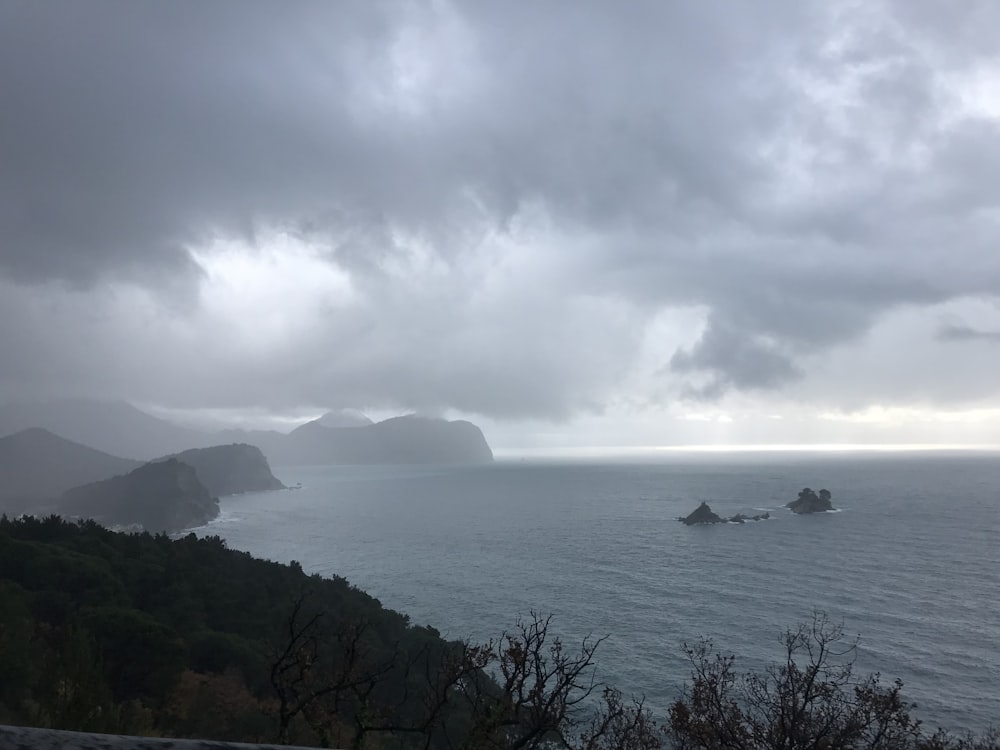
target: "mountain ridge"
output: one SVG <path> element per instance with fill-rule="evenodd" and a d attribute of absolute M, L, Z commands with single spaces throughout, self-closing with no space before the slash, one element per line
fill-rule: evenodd
<path fill-rule="evenodd" d="M 141 462 L 113 455 L 84 444 L 71 440 L 40 427 L 31 427 L 0 438 L 0 499 L 32 500 L 53 498 L 73 487 L 129 472 L 140 466 Z"/>
<path fill-rule="evenodd" d="M 64 399 L 59 401 L 0 406 L 0 435 L 32 427 L 41 427 L 66 439 L 111 455 L 146 461 L 221 444 L 244 443 L 258 447 L 272 466 L 316 464 L 405 464 L 416 463 L 466 464 L 492 462 L 493 454 L 480 428 L 467 420 L 448 420 L 411 415 L 396 417 L 376 422 L 349 410 L 330 412 L 287 433 L 268 430 L 229 429 L 212 432 L 183 427 L 148 414 L 125 402 L 105 402 L 82 399 Z"/>

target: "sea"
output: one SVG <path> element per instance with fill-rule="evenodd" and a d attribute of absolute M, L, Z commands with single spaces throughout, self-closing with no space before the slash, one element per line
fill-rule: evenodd
<path fill-rule="evenodd" d="M 736 655 L 738 669 L 761 669 L 782 658 L 782 634 L 821 612 L 844 629 L 846 642 L 857 638 L 855 673 L 879 672 L 886 684 L 898 678 L 926 728 L 981 731 L 1000 724 L 1000 453 L 778 453 L 684 454 L 609 460 L 505 460 L 473 467 L 275 467 L 276 476 L 299 489 L 222 498 L 220 517 L 196 533 L 222 536 L 230 547 L 280 562 L 298 561 L 306 572 L 342 576 L 418 624 L 435 626 L 447 638 L 481 641 L 497 636 L 533 612 L 552 617 L 551 631 L 571 647 L 587 637 L 606 637 L 596 652 L 597 677 L 629 694 L 641 696 L 660 719 L 691 674 L 683 647 L 709 637 L 718 651 Z M 692 527 L 677 522 L 705 500 L 720 515 L 771 513 L 767 521 Z M 805 487 L 831 490 L 836 511 L 799 517 L 783 507 Z"/>

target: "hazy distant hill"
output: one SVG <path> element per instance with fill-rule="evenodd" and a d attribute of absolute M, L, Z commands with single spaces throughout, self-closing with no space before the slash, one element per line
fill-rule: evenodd
<path fill-rule="evenodd" d="M 226 443 L 244 443 L 260 448 L 271 465 L 308 464 L 402 464 L 425 463 L 455 464 L 488 462 L 492 460 L 492 452 L 479 428 L 467 421 L 450 421 L 413 416 L 399 417 L 375 423 L 360 413 L 348 410 L 330 413 L 287 434 L 269 430 L 230 430 L 207 432 L 181 427 L 147 414 L 124 402 L 106 402 L 82 399 L 65 399 L 47 402 L 0 406 L 0 435 L 32 427 L 44 428 L 68 439 L 114 455 L 143 460 L 172 455 L 194 448 L 203 448 Z"/>
<path fill-rule="evenodd" d="M 458 464 L 489 462 L 493 460 L 492 452 L 479 428 L 468 421 L 449 421 L 406 415 L 365 426 L 333 428 L 323 426 L 319 421 L 310 422 L 292 431 L 278 448 L 279 454 L 271 460 L 277 464 Z"/>
<path fill-rule="evenodd" d="M 194 468 L 176 459 L 144 464 L 128 474 L 70 489 L 62 495 L 57 504 L 57 510 L 61 515 L 93 518 L 106 526 L 121 525 L 137 525 L 151 532 L 170 532 L 201 525 L 218 516 L 219 510 L 218 502 L 199 480 Z"/>
<path fill-rule="evenodd" d="M 302 425 L 287 435 L 276 431 L 228 430 L 216 434 L 221 439 L 248 443 L 260 447 L 272 465 L 381 464 L 464 464 L 489 462 L 493 460 L 493 454 L 480 429 L 468 421 L 450 421 L 414 416 L 407 416 L 354 426 L 331 427 L 324 424 L 325 417 Z"/>
<path fill-rule="evenodd" d="M 284 489 L 285 487 L 272 473 L 264 454 L 255 446 L 244 444 L 230 444 L 187 450 L 167 458 L 175 458 L 194 468 L 200 481 L 213 496 L 222 496 L 247 492 Z"/>
<path fill-rule="evenodd" d="M 7 498 L 31 499 L 55 497 L 72 487 L 129 472 L 139 466 L 139 462 L 114 456 L 63 438 L 44 429 L 29 428 L 0 439 L 0 499 Z"/>
<path fill-rule="evenodd" d="M 245 443 L 259 447 L 267 457 L 271 464 L 277 465 L 286 464 L 307 464 L 313 462 L 294 458 L 295 452 L 288 442 L 289 435 L 275 430 L 261 430 L 227 429 L 214 434 L 219 442 L 236 443 Z M 345 428 L 362 427 L 374 424 L 372 420 L 363 414 L 351 410 L 329 411 L 309 424 L 318 424 L 328 428 Z M 307 446 L 299 446 L 302 450 L 311 451 Z M 317 455 L 323 455 L 325 449 L 319 449 Z"/>
<path fill-rule="evenodd" d="M 216 443 L 209 434 L 181 427 L 143 412 L 127 403 L 119 401 L 109 402 L 85 399 L 59 399 L 54 401 L 0 405 L 0 436 L 33 427 L 43 428 L 65 438 L 111 454 L 136 459 L 147 460 L 194 447 L 202 447 Z"/>

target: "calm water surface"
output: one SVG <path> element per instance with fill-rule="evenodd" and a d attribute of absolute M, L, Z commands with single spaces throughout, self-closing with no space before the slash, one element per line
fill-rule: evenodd
<path fill-rule="evenodd" d="M 993 455 L 766 455 L 671 459 L 654 462 L 584 463 L 501 462 L 477 468 L 297 467 L 274 470 L 287 483 L 302 482 L 302 490 L 223 498 L 221 518 L 199 531 L 224 537 L 230 546 L 281 562 L 297 559 L 309 573 L 339 574 L 420 624 L 431 624 L 450 637 L 480 639 L 497 635 L 531 610 L 554 614 L 555 629 L 569 641 L 590 633 L 610 636 L 597 653 L 601 677 L 628 692 L 642 693 L 660 713 L 687 677 L 681 645 L 707 635 L 751 668 L 780 657 L 780 632 L 823 609 L 861 639 L 858 667 L 902 680 L 919 717 L 931 726 L 980 729 L 1000 721 L 1000 457 Z M 675 521 L 703 500 L 721 515 L 771 510 L 769 522 L 689 528 Z M 798 517 L 780 508 L 804 486 L 831 489 L 840 512 Z"/>

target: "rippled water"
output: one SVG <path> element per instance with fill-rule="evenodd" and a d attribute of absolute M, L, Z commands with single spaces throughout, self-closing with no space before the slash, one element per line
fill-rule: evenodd
<path fill-rule="evenodd" d="M 858 667 L 903 680 L 926 725 L 978 729 L 1000 721 L 1000 457 L 947 454 L 819 456 L 770 454 L 607 464 L 507 462 L 472 468 L 301 467 L 274 470 L 286 482 L 302 482 L 303 490 L 224 498 L 221 518 L 201 531 L 225 537 L 231 546 L 278 561 L 298 560 L 308 572 L 341 575 L 420 624 L 432 624 L 450 637 L 480 639 L 497 634 L 531 609 L 555 615 L 555 629 L 568 640 L 590 633 L 611 635 L 598 652 L 601 677 L 629 692 L 643 693 L 661 711 L 687 676 L 681 645 L 705 634 L 753 668 L 780 656 L 780 632 L 822 608 L 862 639 Z M 770 521 L 689 528 L 674 521 L 706 499 L 720 515 L 771 509 Z M 830 489 L 841 512 L 800 517 L 780 508 L 804 486 Z"/>

